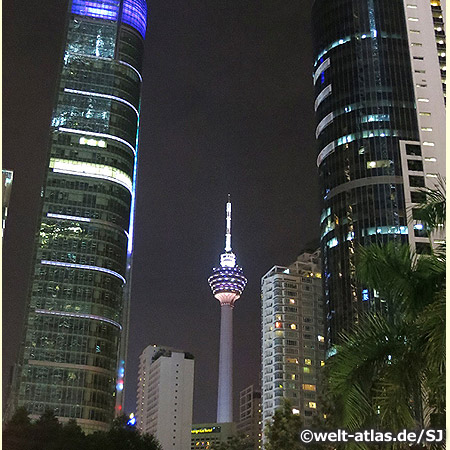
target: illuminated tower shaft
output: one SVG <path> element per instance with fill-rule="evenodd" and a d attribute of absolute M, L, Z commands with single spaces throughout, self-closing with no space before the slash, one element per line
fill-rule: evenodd
<path fill-rule="evenodd" d="M 232 396 L 233 382 L 232 378 L 233 368 L 233 354 L 232 350 L 233 338 L 233 307 L 229 304 L 221 304 L 220 346 L 219 365 L 218 394 L 217 419 L 217 423 L 232 422 Z"/>
<path fill-rule="evenodd" d="M 221 308 L 220 346 L 219 365 L 218 399 L 217 420 L 218 423 L 233 422 L 233 411 L 232 396 L 233 384 L 232 380 L 233 368 L 232 352 L 233 336 L 233 311 L 234 303 L 241 295 L 246 285 L 247 281 L 243 274 L 242 268 L 236 265 L 235 256 L 232 252 L 231 247 L 231 204 L 229 195 L 226 210 L 226 228 L 225 251 L 220 258 L 220 267 L 213 269 L 213 274 L 208 280 L 214 295 L 220 302 Z"/>

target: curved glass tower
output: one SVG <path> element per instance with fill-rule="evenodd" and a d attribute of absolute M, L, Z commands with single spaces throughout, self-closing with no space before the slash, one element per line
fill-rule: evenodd
<path fill-rule="evenodd" d="M 16 372 L 13 408 L 25 406 L 32 417 L 37 417 L 49 408 L 63 421 L 73 417 L 85 431 L 106 429 L 122 406 L 124 367 L 126 353 L 137 158 L 142 59 L 146 24 L 147 8 L 145 0 L 72 0 L 68 15 L 66 40 L 50 134 L 48 166 L 42 191 L 42 209 L 36 241 L 35 261 L 25 320 L 25 331 Z"/>
<path fill-rule="evenodd" d="M 233 381 L 232 377 L 233 371 L 233 359 L 232 355 L 233 335 L 233 310 L 235 301 L 239 299 L 247 283 L 247 279 L 244 277 L 242 268 L 236 264 L 236 255 L 232 252 L 231 241 L 231 204 L 230 195 L 228 195 L 228 201 L 226 207 L 226 228 L 225 251 L 220 257 L 220 267 L 213 268 L 213 274 L 207 279 L 215 298 L 220 301 L 221 309 L 220 344 L 219 365 L 218 395 L 217 418 L 217 423 L 226 423 L 233 422 Z"/>
<path fill-rule="evenodd" d="M 315 89 L 316 132 L 322 203 L 321 230 L 325 297 L 328 311 L 328 345 L 336 342 L 340 331 L 349 329 L 357 320 L 362 310 L 376 310 L 383 307 L 376 293 L 366 290 L 355 282 L 355 252 L 359 245 L 388 241 L 409 242 L 418 253 L 429 251 L 430 244 L 426 235 L 420 233 L 413 220 L 414 203 L 420 201 L 419 188 L 429 184 L 439 171 L 437 164 L 444 164 L 443 127 L 438 123 L 445 115 L 442 90 L 440 86 L 440 73 L 433 28 L 420 30 L 431 16 L 432 10 L 429 2 L 393 0 L 315 0 L 312 16 L 313 24 L 314 59 L 313 78 Z M 423 122 L 434 116 L 434 126 Z M 430 50 L 426 50 L 428 36 L 431 40 Z M 437 81 L 437 98 L 432 86 Z M 430 113 L 432 105 L 436 112 Z"/>

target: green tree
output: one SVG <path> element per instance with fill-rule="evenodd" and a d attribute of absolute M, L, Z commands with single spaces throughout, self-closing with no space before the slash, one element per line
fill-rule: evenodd
<path fill-rule="evenodd" d="M 305 448 L 301 445 L 300 438 L 300 433 L 302 426 L 302 421 L 299 415 L 292 412 L 292 406 L 290 402 L 285 399 L 282 406 L 278 409 L 275 412 L 271 422 L 266 427 L 265 431 L 266 441 L 264 445 L 264 450 L 299 450 Z"/>
<path fill-rule="evenodd" d="M 162 448 L 154 436 L 146 434 L 142 434 L 133 426 L 128 426 L 128 416 L 122 415 L 114 420 L 110 430 L 106 432 L 97 432 L 87 436 L 88 440 L 86 450 L 103 450 L 106 448 L 109 450 L 162 450 Z"/>
<path fill-rule="evenodd" d="M 31 450 L 33 441 L 32 436 L 32 425 L 25 407 L 20 407 L 16 411 L 8 423 L 7 422 L 3 431 L 3 435 L 2 444 L 4 449 L 9 450 Z"/>
<path fill-rule="evenodd" d="M 340 344 L 336 346 L 336 354 L 328 359 L 326 367 L 329 393 L 333 401 L 334 410 L 332 415 L 333 425 L 352 430 L 377 427 L 394 431 L 406 428 L 429 426 L 445 426 L 445 248 L 437 248 L 429 255 L 413 255 L 409 246 L 390 243 L 360 248 L 357 267 L 357 276 L 364 285 L 379 292 L 385 306 L 385 313 L 364 315 L 351 332 L 342 334 Z M 438 190 L 424 190 L 427 199 L 420 208 L 422 221 L 428 231 L 434 231 L 445 222 L 445 196 Z"/>
<path fill-rule="evenodd" d="M 211 450 L 254 450 L 255 444 L 253 440 L 247 437 L 243 436 L 233 436 L 228 442 L 216 444 L 211 447 Z"/>
<path fill-rule="evenodd" d="M 160 444 L 152 435 L 142 434 L 134 427 L 127 424 L 128 419 L 125 415 L 114 420 L 110 430 L 86 435 L 73 419 L 64 424 L 60 423 L 51 410 L 46 412 L 34 423 L 30 422 L 26 408 L 19 408 L 11 419 L 5 426 L 3 433 L 3 449 L 8 450 L 104 450 L 162 450 Z"/>

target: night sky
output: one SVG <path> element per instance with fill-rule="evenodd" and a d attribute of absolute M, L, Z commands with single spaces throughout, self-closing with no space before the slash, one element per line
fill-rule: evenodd
<path fill-rule="evenodd" d="M 216 420 L 220 310 L 219 302 L 213 298 L 207 280 L 224 247 L 226 194 L 231 193 L 233 205 L 232 246 L 249 284 L 234 308 L 234 360 L 235 420 L 239 391 L 258 380 L 260 365 L 260 279 L 274 264 L 289 265 L 311 241 L 318 240 L 319 198 L 314 132 L 310 14 L 312 0 L 148 0 L 149 11 L 143 78 L 130 332 L 125 411 L 134 412 L 138 357 L 146 345 L 155 344 L 170 346 L 195 354 L 194 423 Z M 39 195 L 45 169 L 49 138 L 48 132 L 64 35 L 66 2 L 59 0 L 3 0 L 3 168 L 14 170 L 14 180 L 3 250 L 3 375 L 5 384 L 11 366 L 15 361 L 21 337 L 24 310 L 30 279 L 34 236 L 39 207 Z"/>

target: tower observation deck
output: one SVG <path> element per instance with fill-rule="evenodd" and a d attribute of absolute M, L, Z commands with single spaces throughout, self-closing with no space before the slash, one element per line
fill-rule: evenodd
<path fill-rule="evenodd" d="M 228 201 L 226 205 L 226 225 L 225 252 L 220 255 L 220 267 L 213 268 L 213 272 L 208 281 L 214 296 L 220 302 L 221 308 L 220 346 L 217 421 L 219 423 L 232 422 L 232 372 L 232 333 L 233 329 L 232 318 L 232 313 L 235 301 L 239 299 L 247 283 L 247 279 L 244 276 L 242 268 L 236 264 L 236 257 L 231 248 L 231 204 L 230 195 L 228 195 Z"/>

